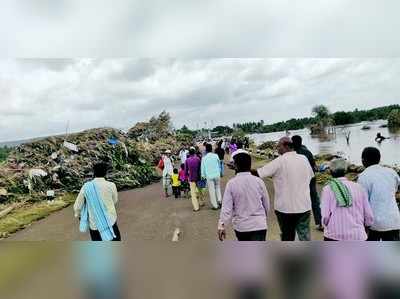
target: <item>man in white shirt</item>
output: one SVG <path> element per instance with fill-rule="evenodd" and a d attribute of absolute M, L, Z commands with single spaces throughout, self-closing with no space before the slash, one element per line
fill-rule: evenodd
<path fill-rule="evenodd" d="M 185 163 L 187 159 L 187 155 L 188 157 L 189 152 L 186 148 L 182 148 L 179 153 L 180 161 L 181 159 L 181 164 L 185 164 Z"/>
<path fill-rule="evenodd" d="M 310 213 L 311 209 L 310 184 L 311 179 L 314 177 L 314 173 L 306 157 L 298 154 L 293 149 L 293 143 L 289 137 L 282 137 L 278 144 L 278 151 L 281 156 L 256 171 L 261 178 L 269 177 L 273 178 L 275 193 L 275 210 L 281 231 L 282 241 L 295 241 L 296 231 L 300 241 L 310 241 Z"/>
<path fill-rule="evenodd" d="M 117 188 L 115 184 L 106 180 L 105 177 L 107 173 L 107 164 L 103 163 L 98 163 L 94 165 L 94 175 L 95 177 L 93 181 L 96 185 L 100 194 L 101 199 L 104 206 L 106 216 L 112 226 L 115 236 L 114 241 L 121 241 L 121 237 L 119 229 L 117 223 L 117 214 L 115 206 L 118 201 L 118 195 Z M 92 211 L 89 208 L 89 222 L 90 234 L 92 241 L 103 241 L 97 227 L 96 220 Z M 81 211 L 85 203 L 85 190 L 83 186 L 78 196 L 74 205 L 74 209 L 75 217 L 78 218 L 81 216 Z"/>
<path fill-rule="evenodd" d="M 400 184 L 400 176 L 392 169 L 379 165 L 381 158 L 380 151 L 376 148 L 372 147 L 368 147 L 363 150 L 362 157 L 363 164 L 366 168 L 364 172 L 359 175 L 358 182 L 364 187 L 368 194 L 368 198 L 371 205 L 374 216 L 374 223 L 370 228 L 368 234 L 368 241 L 400 241 L 400 214 L 396 199 L 396 192 L 398 191 Z"/>
<path fill-rule="evenodd" d="M 163 159 L 164 168 L 163 169 L 163 188 L 165 192 L 165 196 L 168 197 L 172 194 L 172 184 L 171 180 L 173 172 L 173 162 L 171 156 L 171 152 L 170 150 L 166 150 Z"/>

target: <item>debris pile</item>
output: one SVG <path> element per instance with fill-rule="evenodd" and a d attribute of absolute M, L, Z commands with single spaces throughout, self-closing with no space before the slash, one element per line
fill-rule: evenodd
<path fill-rule="evenodd" d="M 139 151 L 136 141 L 130 139 L 121 131 L 110 128 L 102 128 L 89 130 L 66 136 L 51 137 L 38 141 L 21 145 L 11 152 L 6 162 L 0 169 L 0 199 L 6 197 L 10 194 L 18 194 L 35 193 L 46 194 L 50 190 L 55 190 L 59 192 L 78 192 L 83 183 L 93 177 L 93 164 L 99 161 L 109 162 L 110 168 L 108 178 L 116 184 L 118 189 L 136 188 L 150 183 L 157 178 L 154 173 L 152 162 L 146 158 L 147 154 Z"/>
<path fill-rule="evenodd" d="M 132 139 L 141 141 L 152 142 L 167 138 L 173 136 L 173 131 L 171 123 L 171 118 L 168 112 L 163 111 L 158 117 L 153 117 L 147 122 L 140 122 L 138 123 L 128 131 L 128 136 Z"/>
<path fill-rule="evenodd" d="M 267 141 L 265 142 L 264 142 L 256 148 L 258 148 L 260 150 L 277 150 L 277 145 L 278 143 L 274 141 Z"/>
<path fill-rule="evenodd" d="M 164 138 L 153 142 L 138 142 L 137 145 L 138 150 L 143 154 L 145 158 L 153 164 L 156 165 L 160 159 L 161 155 L 167 150 L 169 150 L 174 154 L 172 155 L 177 155 L 184 143 L 182 142 L 178 142 L 173 136 L 168 138 Z"/>
<path fill-rule="evenodd" d="M 158 117 L 153 117 L 147 122 L 142 122 L 138 123 L 128 131 L 128 138 L 137 141 L 137 148 L 145 157 L 149 161 L 157 165 L 162 153 L 169 149 L 173 154 L 177 154 L 181 148 L 183 144 L 193 143 L 193 139 L 188 137 L 189 136 L 176 135 L 172 129 L 171 118 L 167 112 L 163 111 Z"/>
<path fill-rule="evenodd" d="M 271 160 L 276 158 L 280 155 L 278 155 L 277 146 L 277 142 L 271 141 L 267 141 L 261 144 L 262 145 L 257 146 L 255 155 L 256 154 L 265 157 Z"/>

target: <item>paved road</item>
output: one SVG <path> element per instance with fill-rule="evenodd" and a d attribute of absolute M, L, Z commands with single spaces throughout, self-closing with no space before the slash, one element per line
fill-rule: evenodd
<path fill-rule="evenodd" d="M 180 241 L 210 240 L 216 241 L 216 229 L 219 212 L 211 210 L 209 202 L 199 213 L 193 213 L 190 199 L 163 199 L 161 183 L 157 183 L 143 188 L 128 191 L 120 192 L 120 201 L 118 205 L 118 220 L 123 240 L 172 240 L 174 230 L 179 227 L 181 231 Z M 61 241 L 88 240 L 88 235 L 79 233 L 77 220 L 73 216 L 72 206 L 53 214 L 48 217 L 13 235 L 6 240 L 23 241 Z M 274 213 L 270 213 L 268 220 L 269 227 L 268 240 L 279 240 L 279 229 Z M 322 234 L 314 229 L 312 224 L 312 240 L 322 240 Z M 267 187 L 270 193 L 270 197 L 273 198 L 273 187 L 271 182 L 266 180 Z M 223 188 L 229 177 L 233 176 L 233 171 L 228 171 L 227 176 L 223 180 Z M 231 230 L 228 234 L 228 239 L 234 239 Z"/>

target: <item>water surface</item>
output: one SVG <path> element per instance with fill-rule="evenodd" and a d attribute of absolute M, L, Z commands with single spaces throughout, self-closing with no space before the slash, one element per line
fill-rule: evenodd
<path fill-rule="evenodd" d="M 338 152 L 344 153 L 351 163 L 361 165 L 361 154 L 363 149 L 368 146 L 376 147 L 381 151 L 383 164 L 394 165 L 400 166 L 400 129 L 392 131 L 387 128 L 382 128 L 379 126 L 386 124 L 386 121 L 378 121 L 374 122 L 365 122 L 353 125 L 336 127 L 336 134 L 321 136 L 311 136 L 308 129 L 293 131 L 289 131 L 289 136 L 300 135 L 303 139 L 303 144 L 307 146 L 314 154 L 322 154 L 327 153 L 334 154 Z M 284 136 L 286 136 L 286 132 L 275 132 L 277 133 L 255 134 L 249 135 L 258 145 L 266 141 L 275 141 Z M 380 144 L 374 141 L 378 132 L 384 136 L 391 138 L 384 141 Z M 346 132 L 350 132 L 350 141 L 347 145 L 346 136 Z M 371 130 L 361 130 L 364 125 L 370 126 Z"/>

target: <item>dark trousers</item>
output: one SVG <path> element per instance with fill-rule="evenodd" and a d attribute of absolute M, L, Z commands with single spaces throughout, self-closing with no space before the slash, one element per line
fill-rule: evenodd
<path fill-rule="evenodd" d="M 267 230 L 252 231 L 246 232 L 239 232 L 235 230 L 236 238 L 237 236 L 238 241 L 266 241 Z"/>
<path fill-rule="evenodd" d="M 296 231 L 300 241 L 310 241 L 311 237 L 310 236 L 310 211 L 303 213 L 290 214 L 284 213 L 275 210 L 281 232 L 281 241 L 295 241 Z"/>
<path fill-rule="evenodd" d="M 92 242 L 93 241 L 102 241 L 101 235 L 99 231 L 97 230 L 90 230 L 90 234 Z M 113 229 L 116 236 L 112 241 L 121 241 L 121 235 L 118 226 L 116 222 L 113 226 Z"/>
<path fill-rule="evenodd" d="M 332 239 L 325 237 L 324 236 L 324 241 L 338 241 L 333 239 Z"/>
<path fill-rule="evenodd" d="M 369 230 L 368 237 L 368 241 L 400 241 L 400 231 L 398 230 L 386 231 L 382 232 L 371 230 Z"/>
<path fill-rule="evenodd" d="M 176 197 L 174 198 L 179 198 L 181 195 L 181 189 L 178 185 L 178 187 L 173 186 L 172 188 L 174 196 Z"/>
<path fill-rule="evenodd" d="M 321 214 L 320 201 L 319 196 L 317 190 L 316 178 L 313 178 L 310 183 L 310 191 L 312 206 L 312 210 L 315 223 L 317 226 L 321 225 L 321 218 L 322 218 Z"/>
<path fill-rule="evenodd" d="M 265 287 L 260 283 L 261 284 L 256 283 L 258 282 L 250 283 L 245 284 L 243 281 L 242 285 L 239 285 L 236 290 L 236 294 L 237 295 L 232 298 L 243 299 L 261 299 L 266 298 Z"/>

